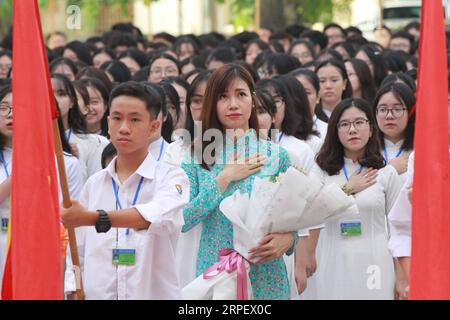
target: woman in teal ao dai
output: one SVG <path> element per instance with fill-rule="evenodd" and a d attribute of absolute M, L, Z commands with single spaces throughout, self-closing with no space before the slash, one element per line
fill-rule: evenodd
<path fill-rule="evenodd" d="M 203 159 L 193 154 L 186 157 L 182 165 L 191 182 L 190 202 L 183 211 L 185 222 L 182 232 L 187 232 L 199 223 L 203 224 L 197 260 L 197 276 L 201 275 L 204 271 L 218 261 L 220 250 L 233 248 L 233 225 L 220 211 L 219 206 L 222 200 L 238 190 L 242 193 L 251 193 L 255 177 L 270 177 L 286 171 L 291 164 L 288 154 L 284 149 L 268 141 L 257 138 L 258 127 L 254 95 L 254 83 L 249 73 L 241 66 L 232 64 L 223 67 L 215 71 L 208 82 L 202 109 L 202 125 L 203 133 L 212 128 L 223 132 L 227 131 L 225 142 L 218 147 L 212 161 L 206 161 L 205 151 L 210 143 L 206 141 L 200 142 L 203 147 Z M 289 299 L 289 285 L 285 265 L 282 257 L 283 253 L 292 254 L 297 238 L 296 232 L 267 235 L 259 246 L 251 250 L 251 259 L 258 262 L 251 265 L 249 274 L 254 299 L 261 300 Z M 236 154 L 239 159 L 248 158 L 249 164 L 227 164 L 228 160 L 233 159 Z"/>

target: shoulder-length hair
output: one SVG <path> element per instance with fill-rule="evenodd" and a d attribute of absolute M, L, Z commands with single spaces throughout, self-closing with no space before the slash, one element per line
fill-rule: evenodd
<path fill-rule="evenodd" d="M 319 79 L 314 71 L 311 70 L 306 68 L 298 68 L 290 73 L 290 75 L 291 75 L 297 78 L 297 77 L 302 76 L 308 80 L 308 81 L 313 87 L 316 92 L 317 96 L 319 94 L 320 88 L 320 83 Z"/>
<path fill-rule="evenodd" d="M 374 81 L 370 73 L 370 69 L 364 61 L 359 59 L 351 59 L 347 61 L 352 64 L 359 81 L 361 88 L 361 97 L 371 104 L 376 94 L 376 90 Z"/>
<path fill-rule="evenodd" d="M 217 109 L 217 105 L 219 98 L 227 89 L 233 81 L 238 79 L 243 81 L 248 85 L 253 103 L 249 120 L 249 128 L 254 129 L 256 134 L 258 135 L 259 128 L 256 108 L 260 107 L 255 94 L 255 85 L 251 75 L 242 65 L 232 63 L 223 66 L 213 72 L 208 81 L 202 107 L 201 117 L 203 134 L 210 129 L 216 129 L 225 134 L 226 129 L 219 120 Z M 202 155 L 201 158 L 201 167 L 205 169 L 209 170 L 210 166 L 205 161 Z M 202 138 L 202 150 L 204 150 L 213 142 L 205 141 Z M 213 159 L 217 154 L 212 153 Z M 194 142 L 192 145 L 192 150 L 194 150 Z"/>
<path fill-rule="evenodd" d="M 312 115 L 310 111 L 309 102 L 306 92 L 303 86 L 294 76 L 289 75 L 285 75 L 273 79 L 272 83 L 273 83 L 275 89 L 283 99 L 285 104 L 285 116 L 281 125 L 281 131 L 288 135 L 293 136 L 301 140 L 307 140 L 310 135 L 318 135 L 318 132 L 313 129 L 313 124 Z"/>
<path fill-rule="evenodd" d="M 319 70 L 327 66 L 332 66 L 336 68 L 344 80 L 347 84 L 345 89 L 342 94 L 342 99 L 351 98 L 353 93 L 351 85 L 345 66 L 344 62 L 336 59 L 331 59 L 323 61 L 316 66 L 315 70 L 316 76 Z M 322 102 L 320 101 L 316 108 L 315 112 L 318 118 L 323 121 L 327 122 L 329 121 L 328 117 L 323 110 L 322 106 Z"/>
<path fill-rule="evenodd" d="M 195 124 L 192 115 L 191 109 L 190 107 L 196 90 L 199 85 L 204 82 L 207 82 L 212 72 L 207 70 L 203 70 L 194 79 L 187 93 L 186 100 L 186 116 L 185 129 L 190 133 L 190 139 L 189 144 L 192 143 L 195 137 L 194 135 L 195 131 Z"/>
<path fill-rule="evenodd" d="M 109 104 L 108 106 L 109 96 L 110 92 L 108 90 L 102 82 L 96 78 L 88 78 L 90 77 L 81 79 L 81 82 L 87 87 L 85 88 L 92 87 L 98 91 L 101 95 L 104 102 L 105 110 L 104 116 L 101 120 L 101 135 L 106 137 L 109 138 L 108 129 L 108 124 L 107 119 L 109 115 Z"/>
<path fill-rule="evenodd" d="M 386 93 L 390 92 L 400 101 L 404 103 L 408 113 L 408 120 L 407 125 L 405 129 L 405 134 L 404 141 L 401 148 L 407 151 L 412 150 L 414 146 L 414 138 L 415 116 L 415 111 L 411 112 L 416 102 L 413 91 L 406 85 L 402 83 L 398 82 L 394 82 L 383 87 L 378 91 L 373 104 L 373 114 L 375 118 L 376 115 L 377 106 L 380 100 Z M 378 132 L 382 149 L 385 147 L 384 138 L 384 134 L 379 130 Z"/>
<path fill-rule="evenodd" d="M 61 74 L 52 74 L 50 78 L 56 79 L 61 82 L 72 103 L 72 107 L 69 111 L 68 117 L 68 121 L 70 129 L 75 133 L 79 134 L 83 134 L 87 133 L 86 124 L 83 116 L 79 108 L 79 104 L 74 85 L 70 81 L 67 77 Z M 89 94 L 88 97 L 89 100 Z"/>
<path fill-rule="evenodd" d="M 360 164 L 367 168 L 372 168 L 379 169 L 385 167 L 385 161 L 380 152 L 380 143 L 375 118 L 368 103 L 362 99 L 345 99 L 339 103 L 333 112 L 329 120 L 327 134 L 324 143 L 317 156 L 316 162 L 321 169 L 329 174 L 330 176 L 339 174 L 344 164 L 344 148 L 339 139 L 337 126 L 343 113 L 348 109 L 354 107 L 358 109 L 364 113 L 369 121 L 369 124 L 372 130 L 372 134 L 367 143 L 364 154 L 359 161 Z"/>
<path fill-rule="evenodd" d="M 374 67 L 374 79 L 375 85 L 379 88 L 383 79 L 387 76 L 388 72 L 387 66 L 385 61 L 383 57 L 383 52 L 381 47 L 375 44 L 370 43 L 361 47 L 358 51 L 363 51 L 367 56 L 373 65 Z"/>

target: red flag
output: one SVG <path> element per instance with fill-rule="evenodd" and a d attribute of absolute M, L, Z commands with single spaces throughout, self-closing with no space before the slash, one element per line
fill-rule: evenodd
<path fill-rule="evenodd" d="M 410 299 L 450 299 L 450 204 L 449 158 L 448 117 L 448 72 L 444 16 L 442 1 L 430 0 L 423 0 L 422 5 L 422 15 L 419 54 L 418 84 L 415 145 L 415 158 L 413 196 L 412 235 L 411 276 Z"/>
<path fill-rule="evenodd" d="M 62 299 L 62 282 L 60 241 L 60 225 L 54 143 L 52 124 L 52 115 L 56 116 L 54 99 L 51 87 L 37 0 L 30 1 L 14 1 L 13 14 L 13 158 L 11 201 L 11 243 L 8 258 L 2 296 L 11 299 Z"/>

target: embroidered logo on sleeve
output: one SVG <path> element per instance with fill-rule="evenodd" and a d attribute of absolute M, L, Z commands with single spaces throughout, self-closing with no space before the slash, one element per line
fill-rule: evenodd
<path fill-rule="evenodd" d="M 182 195 L 183 193 L 182 185 L 180 184 L 175 184 L 175 186 L 179 194 Z"/>

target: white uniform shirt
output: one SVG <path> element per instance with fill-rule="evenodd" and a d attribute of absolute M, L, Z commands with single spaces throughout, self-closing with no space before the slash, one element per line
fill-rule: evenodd
<path fill-rule="evenodd" d="M 145 177 L 135 207 L 146 221 L 152 222 L 149 229 L 140 231 L 130 229 L 127 237 L 125 228 L 112 228 L 106 233 L 98 234 L 93 226 L 76 228 L 78 250 L 83 277 L 83 281 L 86 299 L 119 300 L 129 299 L 133 300 L 148 299 L 181 299 L 181 293 L 175 263 L 175 258 L 177 243 L 184 222 L 182 210 L 189 200 L 189 181 L 183 170 L 162 162 L 158 162 L 149 154 L 136 172 L 123 183 L 117 179 L 115 171 L 116 157 L 107 168 L 92 176 L 87 182 L 80 195 L 80 203 L 89 210 L 102 209 L 108 211 L 116 211 L 116 201 L 112 184 L 113 177 L 119 189 L 118 195 L 124 209 L 132 207 L 132 203 L 140 178 Z M 136 249 L 136 264 L 132 266 L 113 266 L 112 261 L 112 248 Z M 74 276 L 71 269 L 70 254 L 68 254 L 68 267 L 66 273 L 66 292 L 75 290 Z"/>
<path fill-rule="evenodd" d="M 189 151 L 190 145 L 191 144 L 185 145 L 187 144 L 184 144 L 182 139 L 179 139 L 169 144 L 165 150 L 162 160 L 170 164 L 178 166 L 181 166 L 182 161 L 186 151 Z"/>
<path fill-rule="evenodd" d="M 101 156 L 104 148 L 109 144 L 109 140 L 104 137 L 100 135 L 94 134 L 76 134 L 67 129 L 66 134 L 69 138 L 69 143 L 75 143 L 79 151 L 79 159 L 83 168 L 85 172 L 85 176 L 88 178 L 98 171 L 102 170 L 101 161 Z"/>
<path fill-rule="evenodd" d="M 385 149 L 382 149 L 381 152 L 387 164 L 388 163 L 397 157 L 404 156 L 406 155 L 408 158 L 412 151 L 406 151 L 401 148 L 404 142 L 404 140 L 400 140 L 399 142 L 395 143 L 394 143 L 387 139 L 384 139 L 385 147 Z M 406 173 L 404 173 L 399 176 L 404 184 L 406 181 Z"/>
<path fill-rule="evenodd" d="M 412 187 L 414 168 L 414 153 L 411 153 L 408 163 L 408 170 L 405 175 L 405 182 L 395 203 L 389 214 L 388 218 L 390 230 L 389 249 L 393 257 L 407 257 L 411 256 L 411 223 L 412 207 L 408 197 L 408 190 Z"/>
<path fill-rule="evenodd" d="M 313 128 L 318 131 L 319 131 L 320 135 L 320 137 L 324 142 L 327 133 L 328 127 L 328 123 L 325 122 L 321 120 L 315 115 L 313 117 L 313 123 L 314 121 Z"/>
<path fill-rule="evenodd" d="M 307 143 L 303 141 L 292 136 L 289 136 L 282 133 L 278 133 L 276 138 L 276 142 L 281 146 L 286 149 L 289 155 L 292 165 L 308 173 L 309 173 L 312 168 L 314 164 L 314 153 Z"/>
<path fill-rule="evenodd" d="M 276 142 L 288 152 L 292 165 L 297 168 L 300 169 L 309 174 L 314 164 L 314 153 L 307 143 L 294 137 L 279 132 L 276 138 Z M 295 280 L 295 264 L 294 255 L 289 256 L 285 255 L 283 257 L 285 262 L 288 276 L 288 280 L 290 284 L 290 293 L 293 300 L 298 298 L 298 292 Z M 309 229 L 302 229 L 298 231 L 299 236 L 304 236 L 309 235 Z"/>
<path fill-rule="evenodd" d="M 159 139 L 151 143 L 150 144 L 148 149 L 151 155 L 158 161 L 162 160 L 169 144 L 169 143 L 165 141 L 161 136 Z"/>
<path fill-rule="evenodd" d="M 305 139 L 305 141 L 312 150 L 315 156 L 316 155 L 319 153 L 319 152 L 323 144 L 323 140 L 317 136 L 315 135 L 310 135 L 306 141 Z"/>
<path fill-rule="evenodd" d="M 181 233 L 178 243 L 176 258 L 176 264 L 181 286 L 184 287 L 192 281 L 196 279 L 196 268 L 199 244 L 202 230 L 202 223 L 200 223 L 187 232 Z M 168 146 L 164 155 L 163 161 L 180 167 L 185 156 L 190 150 L 190 144 L 183 143 L 183 139 L 179 139 Z"/>
<path fill-rule="evenodd" d="M 377 182 L 372 186 L 358 193 L 354 196 L 360 213 L 355 216 L 326 222 L 325 227 L 321 232 L 316 253 L 317 257 L 317 270 L 313 277 L 308 279 L 308 287 L 305 294 L 305 298 L 344 300 L 349 299 L 393 299 L 395 275 L 392 257 L 388 249 L 388 239 L 385 224 L 385 217 L 390 211 L 401 189 L 401 180 L 393 167 L 387 166 L 378 171 Z M 316 165 L 310 175 L 317 178 L 325 184 L 334 183 L 341 186 L 348 182 L 342 169 L 337 175 L 330 176 Z M 361 224 L 362 235 L 353 237 L 345 237 L 341 235 L 341 222 L 358 220 Z M 360 165 L 345 157 L 345 163 L 348 177 L 360 170 Z M 372 267 L 379 271 L 380 277 L 377 281 L 378 285 L 374 288 L 371 281 Z"/>
<path fill-rule="evenodd" d="M 79 160 L 74 156 L 70 154 L 64 152 L 63 155 L 66 173 L 68 184 L 69 192 L 71 199 L 78 199 L 83 186 L 86 180 L 85 173 L 81 164 Z M 59 175 L 58 176 L 58 184 L 59 198 L 60 204 L 62 201 L 62 194 L 60 186 Z"/>

